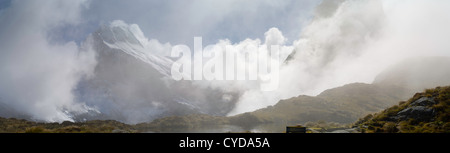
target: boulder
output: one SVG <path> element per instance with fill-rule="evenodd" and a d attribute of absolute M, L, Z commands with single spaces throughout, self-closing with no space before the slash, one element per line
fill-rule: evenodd
<path fill-rule="evenodd" d="M 435 98 L 427 97 L 423 97 L 411 103 L 411 106 L 431 106 L 435 104 L 437 104 L 437 102 L 433 99 Z"/>
<path fill-rule="evenodd" d="M 76 124 L 74 122 L 68 121 L 64 121 L 61 123 L 59 123 L 63 126 L 70 126 Z"/>
<path fill-rule="evenodd" d="M 435 114 L 435 110 L 434 109 L 423 106 L 414 106 L 407 108 L 397 113 L 397 114 L 395 117 L 396 119 L 401 120 L 406 120 L 412 118 L 419 121 L 426 121 L 432 119 Z"/>

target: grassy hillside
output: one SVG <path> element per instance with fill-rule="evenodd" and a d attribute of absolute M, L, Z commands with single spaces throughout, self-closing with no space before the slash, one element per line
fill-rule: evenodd
<path fill-rule="evenodd" d="M 251 112 L 229 117 L 222 117 L 206 115 L 199 115 L 177 116 L 167 117 L 155 120 L 150 123 L 137 124 L 137 128 L 142 131 L 147 130 L 157 131 L 168 128 L 194 128 L 217 125 L 236 125 L 248 129 L 263 124 L 279 124 L 280 126 L 289 125 L 304 124 L 314 122 L 333 122 L 339 124 L 350 124 L 367 114 L 377 112 L 396 104 L 397 102 L 408 98 L 405 89 L 392 86 L 386 86 L 358 83 L 355 83 L 328 90 L 315 97 L 304 95 L 280 101 L 275 105 L 271 106 Z"/>
<path fill-rule="evenodd" d="M 407 92 L 405 89 L 393 86 L 383 86 L 359 83 L 354 83 L 336 88 L 327 90 L 315 97 L 309 96 L 300 96 L 280 101 L 276 105 L 267 107 L 253 112 L 231 117 L 231 119 L 236 121 L 241 120 L 245 120 L 243 118 L 252 119 L 242 123 L 246 126 L 250 126 L 251 124 L 266 123 L 297 124 L 303 124 L 310 121 L 322 121 L 342 123 L 352 123 L 367 114 L 377 112 L 396 104 L 399 101 L 406 99 Z"/>
<path fill-rule="evenodd" d="M 353 122 L 359 118 L 369 113 L 377 112 L 381 110 L 389 107 L 396 104 L 398 101 L 407 99 L 412 92 L 404 88 L 396 86 L 384 85 L 365 84 L 359 83 L 355 83 L 353 84 L 349 84 L 342 87 L 337 88 L 324 91 L 319 95 L 317 97 L 325 99 L 329 104 L 336 105 L 337 112 L 346 112 L 349 116 L 347 121 Z"/>
<path fill-rule="evenodd" d="M 79 122 L 75 123 L 67 121 L 60 123 L 41 123 L 29 121 L 21 119 L 10 118 L 8 119 L 0 117 L 0 133 L 123 133 L 136 132 L 133 126 L 118 122 L 119 121 L 107 120 L 98 120 L 83 122 Z"/>
<path fill-rule="evenodd" d="M 355 123 L 363 132 L 374 133 L 382 132 L 393 133 L 449 133 L 450 131 L 450 86 L 445 87 L 438 87 L 434 89 L 428 89 L 424 92 L 415 94 L 414 96 L 407 101 L 400 102 L 398 105 L 393 106 L 378 113 L 368 115 Z"/>

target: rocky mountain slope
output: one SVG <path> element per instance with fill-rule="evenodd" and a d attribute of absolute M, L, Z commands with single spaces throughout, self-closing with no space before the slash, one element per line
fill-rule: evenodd
<path fill-rule="evenodd" d="M 425 89 L 430 88 L 434 88 L 440 86 L 450 85 L 450 80 L 448 76 L 450 76 L 450 57 L 417 57 L 404 60 L 388 68 L 377 76 L 373 82 L 373 84 L 384 85 L 393 85 L 403 87 L 408 89 L 413 92 L 420 92 Z"/>
<path fill-rule="evenodd" d="M 96 31 L 90 35 L 84 44 L 84 47 L 95 51 L 97 62 L 93 76 L 82 80 L 78 85 L 77 89 L 74 91 L 78 100 L 86 103 L 86 105 L 97 110 L 87 113 L 74 115 L 73 119 L 76 121 L 93 120 L 103 120 L 112 119 L 131 124 L 151 121 L 154 119 L 168 116 L 196 114 L 225 115 L 233 108 L 238 97 L 233 93 L 225 93 L 219 90 L 203 88 L 195 85 L 190 81 L 176 81 L 171 78 L 170 70 L 173 62 L 171 59 L 158 53 L 147 44 L 154 43 L 160 43 L 147 40 L 137 25 L 129 25 L 121 21 L 115 21 L 107 25 L 103 25 Z M 160 44 L 162 48 L 169 48 L 164 52 L 170 52 L 170 46 Z M 221 97 L 225 96 L 232 97 L 225 100 Z"/>
<path fill-rule="evenodd" d="M 450 85 L 445 87 L 439 87 L 432 89 L 428 89 L 424 92 L 415 94 L 414 96 L 407 101 L 403 101 L 398 104 L 378 113 L 370 114 L 356 122 L 355 125 L 359 126 L 362 132 L 366 132 L 373 133 L 371 132 L 406 133 L 446 133 L 450 132 Z"/>
<path fill-rule="evenodd" d="M 96 64 L 93 73 L 88 76 L 82 78 L 75 86 L 73 90 L 74 101 L 79 102 L 83 108 L 80 112 L 62 110 L 62 111 L 71 121 L 82 122 L 92 120 L 115 120 L 129 124 L 133 124 L 151 121 L 158 118 L 177 115 L 179 116 L 193 114 L 204 114 L 224 116 L 232 110 L 239 97 L 238 93 L 232 92 L 226 92 L 216 89 L 212 89 L 195 85 L 193 81 L 176 81 L 172 79 L 170 70 L 174 60 L 159 52 L 170 53 L 171 48 L 171 44 L 162 44 L 155 40 L 148 40 L 144 35 L 138 25 L 132 24 L 127 24 L 122 21 L 119 20 L 103 25 L 93 32 L 88 37 L 81 45 L 80 50 L 91 51 L 95 53 Z M 11 102 L 6 102 L 4 98 L 0 97 L 0 116 L 19 118 L 36 121 L 44 121 L 35 119 L 33 115 L 29 114 L 21 110 L 14 110 Z"/>

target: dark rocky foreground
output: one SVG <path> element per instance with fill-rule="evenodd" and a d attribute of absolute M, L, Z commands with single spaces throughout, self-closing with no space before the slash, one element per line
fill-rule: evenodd
<path fill-rule="evenodd" d="M 67 121 L 60 123 L 47 123 L 35 122 L 22 119 L 10 118 L 8 119 L 0 117 L 0 133 L 123 133 L 138 132 L 132 125 L 128 125 L 117 121 L 111 120 L 98 120 L 82 122 L 75 122 L 77 123 Z"/>
<path fill-rule="evenodd" d="M 381 112 L 373 114 L 370 114 L 358 121 L 355 125 L 359 127 L 362 132 L 372 132 L 403 133 L 450 133 L 450 86 L 446 87 L 438 87 L 434 89 L 428 89 L 424 92 L 415 94 L 412 98 L 407 101 L 404 101 Z"/>

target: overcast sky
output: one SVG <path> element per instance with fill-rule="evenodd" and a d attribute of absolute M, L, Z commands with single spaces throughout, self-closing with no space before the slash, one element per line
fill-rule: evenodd
<path fill-rule="evenodd" d="M 57 38 L 61 37 L 65 40 L 69 41 L 74 40 L 78 43 L 83 41 L 89 33 L 93 32 L 102 24 L 107 24 L 114 20 L 122 20 L 127 23 L 139 25 L 145 35 L 151 39 L 156 39 L 164 43 L 169 42 L 172 44 L 185 44 L 189 45 L 193 43 L 193 37 L 198 36 L 203 37 L 204 44 L 212 44 L 221 39 L 228 39 L 236 43 L 249 38 L 254 39 L 258 38 L 260 39 L 264 38 L 264 34 L 269 28 L 276 27 L 283 31 L 290 42 L 299 38 L 301 27 L 308 23 L 311 18 L 314 7 L 319 4 L 321 0 L 285 0 L 281 1 L 265 0 L 231 0 L 221 1 L 199 0 L 100 0 L 85 1 L 85 6 L 81 8 L 81 23 L 76 25 L 71 25 L 61 26 L 54 30 Z M 10 0 L 0 0 L 0 8 L 6 8 Z"/>

